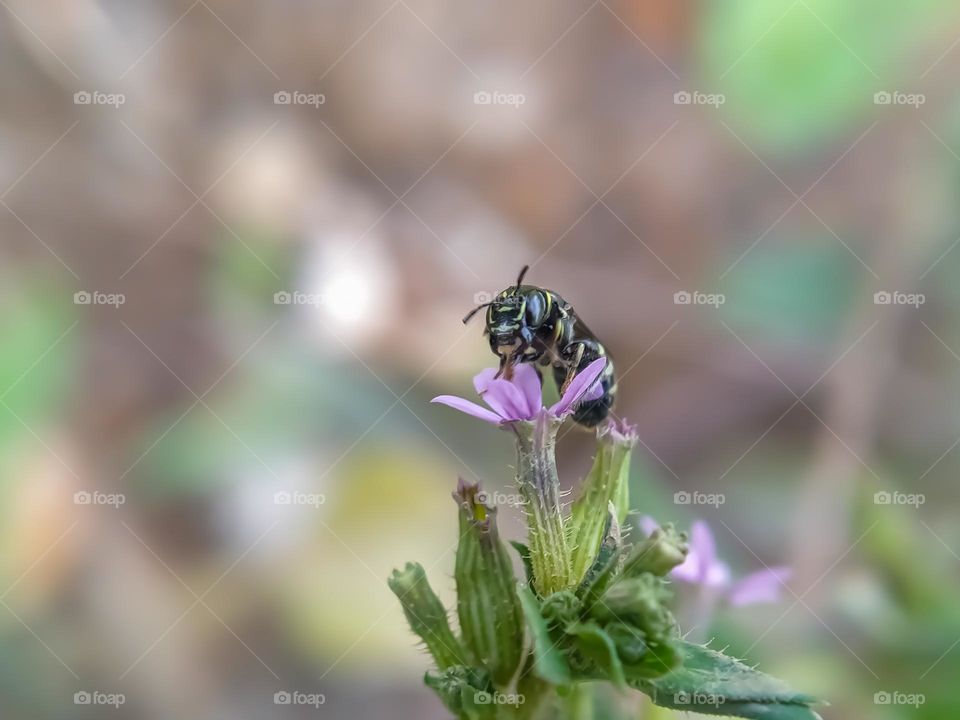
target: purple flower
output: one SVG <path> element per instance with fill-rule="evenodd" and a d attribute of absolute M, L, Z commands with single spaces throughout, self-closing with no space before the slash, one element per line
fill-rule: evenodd
<path fill-rule="evenodd" d="M 606 358 L 599 358 L 590 364 L 573 379 L 559 401 L 548 408 L 543 407 L 540 379 L 534 367 L 528 364 L 520 364 L 514 367 L 512 381 L 496 377 L 497 369 L 489 368 L 482 371 L 474 378 L 475 389 L 490 409 L 460 397 L 444 395 L 434 398 L 431 402 L 443 404 L 495 425 L 519 421 L 532 421 L 543 412 L 560 420 L 572 413 L 581 402 L 595 400 L 604 393 L 598 380 L 606 365 Z"/>
<path fill-rule="evenodd" d="M 767 568 L 749 574 L 737 581 L 733 581 L 729 566 L 717 557 L 714 537 L 707 523 L 697 519 L 692 525 L 689 552 L 684 562 L 671 570 L 670 577 L 676 581 L 697 585 L 706 590 L 714 591 L 733 606 L 738 607 L 754 604 L 775 602 L 779 599 L 781 589 L 792 574 L 789 568 L 782 566 Z M 644 515 L 640 521 L 643 531 L 649 534 L 659 526 L 653 518 Z"/>

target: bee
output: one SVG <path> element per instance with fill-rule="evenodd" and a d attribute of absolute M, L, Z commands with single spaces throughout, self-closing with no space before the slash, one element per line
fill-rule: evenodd
<path fill-rule="evenodd" d="M 550 366 L 559 391 L 563 393 L 577 373 L 599 357 L 606 357 L 607 364 L 599 379 L 603 395 L 595 399 L 582 402 L 573 415 L 574 421 L 585 427 L 595 427 L 607 417 L 615 401 L 617 386 L 613 363 L 604 346 L 576 314 L 571 305 L 556 293 L 548 289 L 522 284 L 529 267 L 525 266 L 521 271 L 515 284 L 499 293 L 490 301 L 472 309 L 463 320 L 466 325 L 482 308 L 487 308 L 484 334 L 488 336 L 491 351 L 501 359 L 497 377 L 511 378 L 513 365 L 520 363 L 532 363 L 540 375 L 539 366 Z"/>

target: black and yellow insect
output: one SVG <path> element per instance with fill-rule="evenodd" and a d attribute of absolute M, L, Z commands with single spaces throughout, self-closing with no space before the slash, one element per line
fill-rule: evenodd
<path fill-rule="evenodd" d="M 576 314 L 570 304 L 556 293 L 548 289 L 522 284 L 529 266 L 525 266 L 520 273 L 516 284 L 504 290 L 491 300 L 473 309 L 464 319 L 465 324 L 481 309 L 487 307 L 485 332 L 489 337 L 490 348 L 500 359 L 500 374 L 510 379 L 513 365 L 520 363 L 532 363 L 542 366 L 552 366 L 555 382 L 562 393 L 577 373 L 599 357 L 606 357 L 608 362 L 600 378 L 603 393 L 599 398 L 581 403 L 573 417 L 576 422 L 586 427 L 594 427 L 606 418 L 614 403 L 617 387 L 613 363 L 603 345 Z"/>

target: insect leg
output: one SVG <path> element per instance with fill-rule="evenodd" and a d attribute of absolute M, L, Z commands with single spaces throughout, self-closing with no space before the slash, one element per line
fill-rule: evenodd
<path fill-rule="evenodd" d="M 576 353 L 567 366 L 567 375 L 559 391 L 562 396 L 565 393 L 576 374 L 579 368 L 585 349 L 585 345 L 582 343 L 578 343 Z"/>

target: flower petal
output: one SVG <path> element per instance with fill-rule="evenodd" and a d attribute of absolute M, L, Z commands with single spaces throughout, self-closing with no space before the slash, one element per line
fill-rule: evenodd
<path fill-rule="evenodd" d="M 446 405 L 472 416 L 499 426 L 504 419 L 495 413 L 483 407 L 465 399 L 459 397 L 447 395 L 442 395 L 432 399 L 431 402 Z"/>
<path fill-rule="evenodd" d="M 659 523 L 653 518 L 650 516 L 644 515 L 639 518 L 639 526 L 644 533 L 648 536 L 652 534 L 654 531 L 660 527 Z"/>
<path fill-rule="evenodd" d="M 779 598 L 782 590 L 786 587 L 785 583 L 793 573 L 788 567 L 782 567 L 768 568 L 749 574 L 734 584 L 729 593 L 728 600 L 732 606 L 739 607 L 752 604 L 776 602 Z"/>
<path fill-rule="evenodd" d="M 484 395 L 484 400 L 493 407 L 495 403 L 504 409 L 502 415 L 506 420 L 528 420 L 532 418 L 534 413 L 528 410 L 526 399 L 520 389 L 510 381 L 499 379 L 490 382 Z"/>
<path fill-rule="evenodd" d="M 584 399 L 584 395 L 592 388 L 605 368 L 607 363 L 606 358 L 597 358 L 575 377 L 559 401 L 549 408 L 551 413 L 557 417 L 571 413 L 577 405 Z"/>
<path fill-rule="evenodd" d="M 713 572 L 713 566 L 717 563 L 715 543 L 712 533 L 707 523 L 701 520 L 695 520 L 691 529 L 690 555 L 694 556 L 697 561 L 698 581 L 704 583 L 709 580 Z"/>
<path fill-rule="evenodd" d="M 476 391 L 488 406 L 502 418 L 510 417 L 511 413 L 505 406 L 500 397 L 499 393 L 490 393 L 491 384 L 496 382 L 496 375 L 498 371 L 496 368 L 486 368 L 479 373 L 474 377 L 473 382 Z"/>
<path fill-rule="evenodd" d="M 527 362 L 515 366 L 513 370 L 514 374 L 513 383 L 520 391 L 525 400 L 528 413 L 531 418 L 543 406 L 541 382 L 540 378 L 535 367 Z"/>

